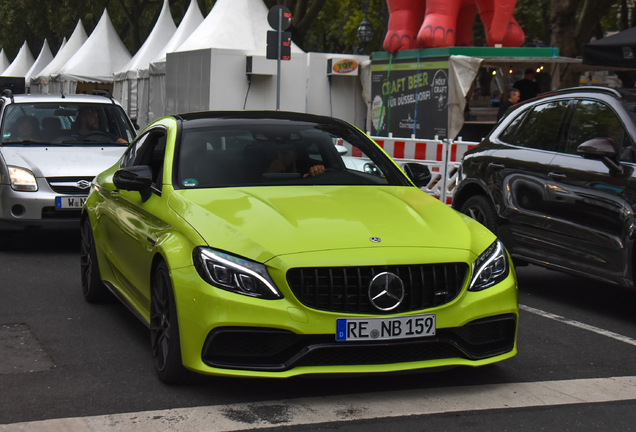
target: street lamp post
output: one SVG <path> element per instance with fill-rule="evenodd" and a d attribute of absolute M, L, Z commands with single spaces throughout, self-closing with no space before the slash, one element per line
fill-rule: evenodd
<path fill-rule="evenodd" d="M 359 46 L 355 48 L 358 54 L 366 54 L 366 46 L 372 41 L 373 37 L 373 27 L 370 21 L 367 17 L 365 11 L 365 15 L 360 23 L 357 29 L 357 37 L 359 41 Z"/>

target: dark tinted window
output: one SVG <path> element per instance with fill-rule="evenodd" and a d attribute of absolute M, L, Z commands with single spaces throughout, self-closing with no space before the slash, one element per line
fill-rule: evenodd
<path fill-rule="evenodd" d="M 517 131 L 523 120 L 528 111 L 524 111 L 524 112 L 516 117 L 506 128 L 499 136 L 499 140 L 510 144 L 514 143 L 515 136 Z"/>
<path fill-rule="evenodd" d="M 217 126 L 189 124 L 184 128 L 180 144 L 177 176 L 178 188 L 201 188 L 247 186 L 294 185 L 405 185 L 405 178 L 377 146 L 364 135 L 349 127 L 300 121 L 286 121 L 275 119 L 251 119 L 243 124 L 239 121 Z M 317 166 L 324 168 L 325 172 L 315 176 L 310 175 L 312 168 Z"/>
<path fill-rule="evenodd" d="M 567 109 L 568 101 L 557 101 L 536 105 L 527 115 L 525 120 L 515 135 L 515 140 L 514 144 L 519 146 L 545 150 L 556 151 L 560 150 L 561 138 L 561 123 Z"/>
<path fill-rule="evenodd" d="M 622 149 L 626 134 L 624 128 L 618 117 L 610 107 L 602 102 L 589 100 L 583 100 L 578 103 L 570 132 L 566 149 L 566 153 L 577 154 L 576 150 L 579 145 L 588 140 L 595 138 L 608 138 L 612 139 L 619 149 Z"/>

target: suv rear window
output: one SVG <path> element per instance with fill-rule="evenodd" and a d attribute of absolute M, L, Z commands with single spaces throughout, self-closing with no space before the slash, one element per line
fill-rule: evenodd
<path fill-rule="evenodd" d="M 112 104 L 97 104 L 70 102 L 36 102 L 32 103 L 18 103 L 7 106 L 4 113 L 1 132 L 3 145 L 14 143 L 58 143 L 68 145 L 85 145 L 89 143 L 105 144 L 118 142 L 123 145 L 133 140 L 135 133 L 127 120 L 125 112 L 120 106 Z"/>

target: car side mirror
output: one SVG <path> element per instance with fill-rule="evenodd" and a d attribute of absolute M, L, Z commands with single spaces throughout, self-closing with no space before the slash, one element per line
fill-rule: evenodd
<path fill-rule="evenodd" d="M 347 148 L 341 145 L 335 145 L 336 151 L 337 149 L 338 154 L 342 156 L 347 154 L 348 152 Z"/>
<path fill-rule="evenodd" d="M 419 188 L 426 187 L 431 182 L 432 175 L 428 166 L 418 163 L 407 163 L 403 165 L 403 169 L 408 178 Z"/>
<path fill-rule="evenodd" d="M 113 176 L 113 184 L 119 189 L 133 191 L 139 191 L 144 202 L 150 197 L 150 189 L 152 182 L 152 170 L 150 166 L 144 165 L 140 165 L 138 166 L 132 166 L 123 168 L 115 172 Z"/>
<path fill-rule="evenodd" d="M 587 159 L 592 159 L 601 160 L 609 169 L 618 173 L 623 173 L 623 168 L 618 157 L 618 149 L 615 143 L 609 138 L 603 137 L 605 138 L 595 138 L 584 142 L 577 147 L 577 152 Z"/>

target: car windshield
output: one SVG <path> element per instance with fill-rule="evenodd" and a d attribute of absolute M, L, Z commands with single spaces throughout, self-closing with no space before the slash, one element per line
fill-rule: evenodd
<path fill-rule="evenodd" d="M 246 186 L 290 185 L 410 185 L 407 179 L 384 153 L 365 135 L 355 129 L 342 125 L 268 119 L 258 120 L 251 119 L 246 126 L 235 121 L 225 126 L 187 127 L 183 130 L 179 153 L 177 180 L 179 188 L 204 188 Z"/>
<path fill-rule="evenodd" d="M 102 144 L 124 145 L 134 139 L 135 134 L 122 108 L 114 104 L 97 104 L 60 101 L 56 102 L 15 103 L 6 107 L 2 124 L 2 145 L 19 144 L 55 144 L 72 146 L 77 145 Z"/>

